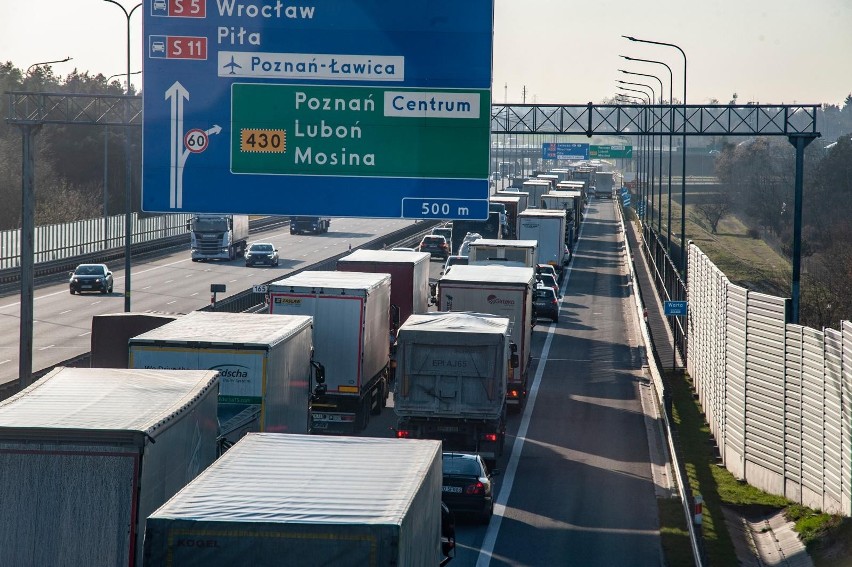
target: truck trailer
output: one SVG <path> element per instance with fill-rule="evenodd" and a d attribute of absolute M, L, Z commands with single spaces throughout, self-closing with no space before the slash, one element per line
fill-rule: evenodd
<path fill-rule="evenodd" d="M 398 417 L 397 438 L 441 439 L 444 449 L 479 453 L 492 466 L 503 452 L 505 436 L 507 383 L 509 368 L 518 366 L 518 356 L 512 350 L 508 318 L 487 314 L 462 312 L 434 312 L 411 317 L 400 329 L 398 337 L 400 378 L 395 386 L 394 411 Z"/>
<path fill-rule="evenodd" d="M 233 260 L 245 254 L 249 233 L 249 217 L 245 215 L 195 214 L 187 223 L 191 238 L 191 257 L 194 262 L 216 259 Z"/>
<path fill-rule="evenodd" d="M 504 240 L 480 239 L 471 243 L 469 251 L 469 265 L 502 265 L 534 268 L 537 258 L 537 242 L 533 240 Z"/>
<path fill-rule="evenodd" d="M 230 567 L 238 565 L 297 565 L 305 567 L 344 565 L 371 567 L 436 567 L 441 561 L 441 504 L 442 466 L 441 445 L 439 441 L 271 434 L 255 433 L 246 436 L 191 483 L 147 518 L 144 555 L 146 567 Z"/>
<path fill-rule="evenodd" d="M 306 271 L 268 284 L 270 314 L 303 315 L 314 317 L 313 341 L 315 356 L 325 366 L 325 382 L 314 394 L 311 404 L 310 433 L 351 434 L 362 430 L 367 426 L 370 414 L 379 415 L 389 394 L 390 310 L 391 275 L 384 273 L 372 273 L 324 271 Z"/>
<path fill-rule="evenodd" d="M 309 400 L 312 382 L 312 318 L 303 316 L 290 316 L 273 319 L 260 314 L 206 312 L 197 311 L 129 340 L 129 363 L 131 368 L 146 369 L 210 369 L 220 373 L 220 385 L 218 399 L 219 437 L 222 449 L 229 447 L 248 431 L 264 431 L 284 433 L 306 433 L 308 429 Z"/>
<path fill-rule="evenodd" d="M 552 265 L 557 272 L 561 272 L 570 259 L 569 253 L 565 243 L 566 237 L 566 216 L 562 210 L 529 209 L 519 215 L 520 221 L 520 238 L 526 240 L 538 240 L 538 259 L 536 263 Z"/>
<path fill-rule="evenodd" d="M 438 306 L 441 311 L 460 311 L 486 313 L 508 318 L 511 326 L 511 339 L 518 349 L 520 367 L 510 369 L 507 384 L 507 404 L 509 411 L 519 411 L 526 398 L 529 368 L 531 360 L 532 301 L 535 284 L 535 272 L 533 268 L 483 265 L 454 266 L 450 272 L 443 275 L 438 283 Z"/>
<path fill-rule="evenodd" d="M 0 566 L 141 566 L 145 519 L 216 459 L 216 399 L 219 378 L 216 371 L 134 370 L 59 367 L 14 396 L 0 403 L 0 472 L 2 491 L 0 504 Z"/>
<path fill-rule="evenodd" d="M 541 179 L 532 179 L 524 182 L 522 190 L 529 194 L 527 208 L 536 208 L 540 207 L 541 196 L 556 187 L 549 180 Z"/>
<path fill-rule="evenodd" d="M 129 339 L 171 322 L 180 316 L 176 314 L 145 312 L 129 312 L 96 315 L 92 316 L 91 339 L 91 368 L 129 368 L 128 345 Z"/>
<path fill-rule="evenodd" d="M 503 205 L 506 211 L 507 225 L 507 230 L 505 238 L 510 239 L 517 239 L 517 216 L 520 210 L 520 197 L 516 195 L 508 196 L 495 194 L 490 197 L 490 202 Z"/>

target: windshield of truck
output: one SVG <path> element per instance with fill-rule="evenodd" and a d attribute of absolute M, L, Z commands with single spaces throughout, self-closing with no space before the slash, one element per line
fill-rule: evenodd
<path fill-rule="evenodd" d="M 202 217 L 193 219 L 192 230 L 196 232 L 224 232 L 228 230 L 228 224 L 226 219 L 222 218 L 204 218 Z"/>

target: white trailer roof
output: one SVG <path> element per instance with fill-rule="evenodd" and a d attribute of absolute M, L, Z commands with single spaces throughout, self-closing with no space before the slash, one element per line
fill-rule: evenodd
<path fill-rule="evenodd" d="M 568 198 L 581 197 L 582 195 L 581 191 L 575 190 L 558 190 L 549 192 L 542 196 L 543 197 L 551 196 L 552 197 L 557 197 Z"/>
<path fill-rule="evenodd" d="M 390 281 L 390 274 L 374 273 L 326 271 L 304 271 L 292 276 L 273 282 L 270 287 L 292 288 L 304 292 L 304 288 L 340 290 L 365 290 L 369 291 L 381 285 L 385 280 Z M 279 289 L 272 289 L 269 291 L 282 291 Z"/>
<path fill-rule="evenodd" d="M 431 312 L 423 314 L 414 314 L 409 317 L 399 330 L 403 335 L 405 331 L 432 332 L 445 332 L 450 331 L 458 333 L 493 334 L 509 334 L 509 318 L 488 314 L 469 312 Z"/>
<path fill-rule="evenodd" d="M 524 182 L 523 185 L 551 185 L 551 182 L 546 179 L 537 179 L 535 180 L 529 180 Z"/>
<path fill-rule="evenodd" d="M 498 194 L 493 195 L 489 198 L 491 202 L 502 203 L 520 202 L 520 197 L 516 195 L 503 194 L 502 192 L 498 192 Z"/>
<path fill-rule="evenodd" d="M 408 440 L 359 437 L 256 433 L 249 433 L 202 473 L 149 517 L 181 520 L 313 524 L 398 524 L 404 517 L 423 479 L 441 454 L 441 442 L 434 440 Z"/>
<path fill-rule="evenodd" d="M 131 339 L 131 344 L 151 344 L 163 341 L 190 343 L 208 343 L 212 345 L 232 345 L 236 343 L 252 346 L 263 346 L 276 344 L 287 339 L 312 324 L 312 317 L 297 315 L 283 315 L 272 319 L 266 314 L 203 312 L 196 311 Z"/>
<path fill-rule="evenodd" d="M 417 252 L 386 250 L 365 250 L 357 250 L 348 255 L 338 259 L 338 263 L 343 262 L 366 262 L 389 263 L 408 263 L 415 264 L 430 260 L 431 254 L 424 252 Z"/>
<path fill-rule="evenodd" d="M 476 247 L 483 246 L 487 246 L 509 248 L 532 248 L 537 246 L 537 240 L 498 239 L 478 239 L 471 243 L 471 245 Z"/>
<path fill-rule="evenodd" d="M 564 218 L 564 212 L 561 210 L 535 209 L 528 209 L 518 214 L 519 217 L 529 217 L 536 218 L 549 217 L 553 217 Z"/>
<path fill-rule="evenodd" d="M 535 278 L 533 268 L 496 265 L 457 265 L 440 278 L 440 282 L 481 282 L 501 284 L 523 284 L 528 285 Z"/>
<path fill-rule="evenodd" d="M 60 367 L 12 397 L 0 402 L 0 435 L 11 429 L 44 430 L 101 430 L 142 432 L 152 436 L 159 427 L 169 423 L 171 417 L 193 404 L 209 390 L 218 384 L 218 372 L 214 370 L 149 370 L 125 369 L 68 368 Z"/>

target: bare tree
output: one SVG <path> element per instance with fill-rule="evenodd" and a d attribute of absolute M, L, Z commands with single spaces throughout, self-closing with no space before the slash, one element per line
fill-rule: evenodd
<path fill-rule="evenodd" d="M 695 209 L 699 214 L 710 226 L 712 233 L 716 235 L 719 222 L 728 214 L 731 212 L 732 204 L 731 194 L 727 191 L 723 190 L 713 195 L 706 197 L 704 201 L 696 205 Z"/>

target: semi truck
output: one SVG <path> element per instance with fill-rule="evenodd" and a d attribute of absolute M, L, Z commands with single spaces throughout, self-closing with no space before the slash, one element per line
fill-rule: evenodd
<path fill-rule="evenodd" d="M 308 429 L 309 400 L 314 372 L 321 366 L 312 359 L 312 318 L 303 316 L 288 316 L 273 319 L 261 314 L 205 312 L 196 311 L 129 340 L 129 364 L 132 369 L 210 369 L 219 373 L 218 416 L 220 450 L 227 449 L 248 431 L 289 433 L 306 433 Z"/>
<path fill-rule="evenodd" d="M 568 263 L 570 257 L 565 243 L 566 237 L 566 216 L 562 210 L 529 209 L 519 215 L 520 224 L 519 238 L 526 240 L 538 240 L 538 264 L 551 264 L 559 274 L 563 269 L 564 265 Z"/>
<path fill-rule="evenodd" d="M 548 180 L 538 179 L 525 181 L 523 185 L 523 191 L 529 193 L 527 208 L 536 208 L 540 207 L 541 196 L 556 187 Z"/>
<path fill-rule="evenodd" d="M 535 283 L 534 268 L 485 265 L 454 266 L 450 272 L 443 275 L 438 283 L 438 308 L 442 311 L 465 311 L 490 314 L 510 319 L 511 340 L 518 349 L 519 359 L 519 368 L 511 368 L 507 380 L 507 406 L 510 411 L 519 411 L 526 399 L 529 368 L 531 360 L 532 302 Z"/>
<path fill-rule="evenodd" d="M 129 339 L 173 321 L 181 315 L 167 313 L 143 312 L 129 312 L 96 315 L 92 316 L 91 337 L 91 368 L 129 368 L 128 345 Z"/>
<path fill-rule="evenodd" d="M 441 563 L 441 510 L 442 464 L 441 443 L 434 440 L 408 440 L 253 433 L 248 435 L 146 520 L 144 557 L 146 567 L 231 567 L 237 565 L 272 565 L 295 564 L 307 567 L 346 565 L 373 567 L 435 567 Z"/>
<path fill-rule="evenodd" d="M 14 396 L 0 402 L 0 470 L 4 476 L 0 516 L 0 566 L 39 565 L 95 566 L 101 565 L 141 567 L 145 519 L 216 459 L 216 399 L 219 378 L 216 371 L 134 370 L 60 367 Z"/>
<path fill-rule="evenodd" d="M 497 198 L 511 197 L 515 197 L 519 199 L 518 210 L 518 214 L 524 210 L 528 207 L 529 194 L 527 192 L 519 191 L 499 191 L 494 194 Z"/>
<path fill-rule="evenodd" d="M 381 413 L 389 393 L 390 311 L 391 276 L 386 273 L 372 273 L 325 271 L 305 271 L 269 284 L 268 289 L 269 312 L 274 315 L 304 315 L 314 317 L 313 341 L 315 357 L 324 364 L 324 382 L 314 389 L 310 413 L 310 433 L 351 434 L 362 430 L 367 426 L 371 414 L 376 415 Z"/>
<path fill-rule="evenodd" d="M 583 204 L 582 193 L 578 190 L 561 190 L 550 192 L 542 196 L 541 200 L 542 208 L 552 210 L 561 210 L 566 212 L 566 220 L 579 222 L 582 216 Z"/>
<path fill-rule="evenodd" d="M 390 326 L 393 337 L 400 326 L 414 313 L 422 313 L 427 311 L 430 297 L 429 274 L 431 254 L 424 252 L 416 252 L 381 250 L 358 250 L 338 260 L 337 271 L 373 273 L 387 273 L 391 275 L 390 299 L 391 305 Z M 391 338 L 390 364 L 388 376 L 390 384 L 394 382 L 396 362 L 395 353 L 395 339 Z"/>
<path fill-rule="evenodd" d="M 191 239 L 191 257 L 194 262 L 216 259 L 233 260 L 245 254 L 249 233 L 249 217 L 245 215 L 195 214 L 187 223 Z"/>
<path fill-rule="evenodd" d="M 454 253 L 458 253 L 461 245 L 468 233 L 476 233 L 480 234 L 482 238 L 488 238 L 497 239 L 502 238 L 500 216 L 499 212 L 490 211 L 487 220 L 470 220 L 458 219 L 453 221 L 452 245 L 451 249 Z"/>
<path fill-rule="evenodd" d="M 398 336 L 400 378 L 394 389 L 394 411 L 398 418 L 396 437 L 411 439 L 440 439 L 444 450 L 476 452 L 492 466 L 502 454 L 504 447 L 507 409 L 506 402 L 509 369 L 518 367 L 519 358 L 510 337 L 510 319 L 488 314 L 460 312 L 433 312 L 413 316 L 400 328 Z"/>
<path fill-rule="evenodd" d="M 598 171 L 596 174 L 596 193 L 599 198 L 612 199 L 615 185 L 614 180 L 615 172 L 606 172 Z"/>
<path fill-rule="evenodd" d="M 507 228 L 505 238 L 510 239 L 517 239 L 517 216 L 519 212 L 521 198 L 516 195 L 508 196 L 495 194 L 489 198 L 492 204 L 501 204 L 505 209 L 507 224 Z"/>
<path fill-rule="evenodd" d="M 328 232 L 331 219 L 322 217 L 293 217 L 290 221 L 290 234 L 301 234 L 305 233 L 320 234 Z"/>
<path fill-rule="evenodd" d="M 480 239 L 471 243 L 469 251 L 469 265 L 488 265 L 486 264 L 527 267 L 534 268 L 537 257 L 537 242 L 533 240 L 502 240 Z"/>

